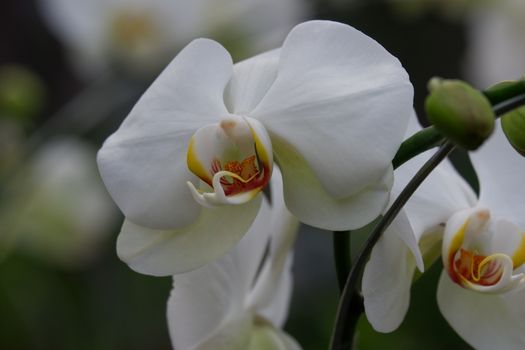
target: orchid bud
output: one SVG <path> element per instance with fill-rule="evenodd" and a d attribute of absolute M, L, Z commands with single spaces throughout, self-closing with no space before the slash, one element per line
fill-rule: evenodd
<path fill-rule="evenodd" d="M 525 156 L 525 107 L 521 107 L 507 113 L 501 118 L 501 122 L 502 128 L 508 140 L 515 150 L 523 156 Z"/>
<path fill-rule="evenodd" d="M 445 136 L 460 146 L 469 150 L 476 150 L 492 132 L 494 127 L 494 121 L 495 117 L 490 103 L 484 95 L 479 91 L 462 81 L 456 80 L 446 80 L 438 78 L 432 78 L 428 85 L 430 93 L 425 102 L 425 107 L 429 121 Z"/>

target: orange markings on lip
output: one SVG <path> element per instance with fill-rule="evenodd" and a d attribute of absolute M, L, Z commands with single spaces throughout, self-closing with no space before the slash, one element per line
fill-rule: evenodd
<path fill-rule="evenodd" d="M 234 177 L 222 177 L 220 181 L 224 191 L 227 196 L 233 195 L 252 190 L 256 188 L 262 188 L 269 180 L 269 176 L 270 176 L 268 167 L 263 164 L 261 171 L 259 168 L 256 156 L 252 155 L 240 161 L 227 161 L 223 167 L 218 159 L 214 159 L 211 166 L 211 172 L 213 175 L 222 170 L 226 171 L 239 176 L 243 181 L 240 180 Z"/>
<path fill-rule="evenodd" d="M 455 253 L 456 258 L 450 266 L 449 273 L 453 281 L 461 285 L 464 281 L 483 286 L 488 286 L 495 285 L 500 280 L 503 273 L 501 266 L 497 261 L 485 256 L 473 253 L 464 249 L 459 249 L 459 258 Z"/>

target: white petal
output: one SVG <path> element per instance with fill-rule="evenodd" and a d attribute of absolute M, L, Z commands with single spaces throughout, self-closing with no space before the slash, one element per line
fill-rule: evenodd
<path fill-rule="evenodd" d="M 507 254 L 512 260 L 514 269 L 518 268 L 525 263 L 525 234 L 524 229 L 517 226 L 513 223 L 502 219 L 500 219 L 495 221 L 495 231 L 492 236 L 491 249 L 492 252 Z"/>
<path fill-rule="evenodd" d="M 227 252 L 247 231 L 256 216 L 260 203 L 260 197 L 240 206 L 226 206 L 209 209 L 204 207 L 201 211 L 200 215 L 192 225 L 177 230 L 155 230 L 136 225 L 129 220 L 125 221 L 117 241 L 117 252 L 120 258 L 124 261 L 133 269 L 141 273 L 158 276 L 171 275 L 188 271 L 203 265 L 217 258 Z"/>
<path fill-rule="evenodd" d="M 287 334 L 285 332 L 278 330 L 279 333 L 281 337 L 281 340 L 284 342 L 286 350 L 300 350 L 302 349 L 298 342 Z"/>
<path fill-rule="evenodd" d="M 491 295 L 474 292 L 463 288 L 452 282 L 444 270 L 439 283 L 437 294 L 438 305 L 442 314 L 456 332 L 474 348 L 482 350 L 504 349 L 517 350 L 525 348 L 525 295 L 524 290 L 514 293 L 509 293 L 501 295 Z"/>
<path fill-rule="evenodd" d="M 246 349 L 248 338 L 246 333 L 251 328 L 253 312 L 246 308 L 246 297 L 256 282 L 255 278 L 261 265 L 261 260 L 266 252 L 271 235 L 280 238 L 284 230 L 275 230 L 276 226 L 282 226 L 290 214 L 280 212 L 285 208 L 282 202 L 282 183 L 278 168 L 271 182 L 272 198 L 272 206 L 264 199 L 258 215 L 248 232 L 228 254 L 201 268 L 175 277 L 175 286 L 168 305 L 168 317 L 170 324 L 170 331 L 175 348 L 186 349 L 191 345 L 200 344 L 196 349 L 218 349 L 223 346 L 227 349 Z M 286 314 L 291 289 L 290 260 L 282 276 L 283 280 L 277 285 L 278 291 L 271 291 L 276 294 L 272 300 L 272 309 L 265 310 L 262 314 L 276 326 L 281 324 Z"/>
<path fill-rule="evenodd" d="M 210 40 L 200 39 L 189 44 L 172 62 L 157 79 L 141 98 L 121 126 L 105 143 L 98 155 L 98 161 L 101 174 L 110 194 L 128 219 L 139 225 L 159 229 L 166 229 L 183 227 L 193 222 L 198 214 L 198 206 L 193 200 L 186 184 L 193 176 L 187 171 L 186 160 L 186 150 L 191 136 L 201 126 L 218 120 L 222 115 L 227 114 L 222 98 L 224 89 L 231 75 L 232 66 L 231 57 L 220 45 Z"/>
<path fill-rule="evenodd" d="M 383 211 L 388 201 L 392 180 L 392 168 L 388 169 L 380 181 L 347 198 L 337 199 L 328 194 L 311 169 L 296 151 L 289 146 L 274 139 L 273 143 L 275 156 L 283 174 L 285 202 L 288 208 L 300 221 L 313 226 L 329 230 L 344 230 L 360 228 L 374 220 Z"/>
<path fill-rule="evenodd" d="M 256 310 L 269 309 L 270 313 L 274 313 L 271 309 L 275 308 L 274 303 L 280 304 L 285 307 L 278 310 L 279 320 L 286 317 L 288 302 L 291 291 L 291 270 L 292 250 L 298 229 L 298 220 L 290 214 L 286 208 L 283 197 L 283 189 L 282 180 L 280 172 L 276 170 L 272 179 L 272 193 L 271 216 L 267 216 L 266 220 L 260 220 L 258 231 L 269 230 L 271 233 L 271 238 L 268 256 L 263 266 L 251 293 L 248 297 L 246 302 L 247 306 Z M 268 320 L 273 321 L 269 316 Z"/>
<path fill-rule="evenodd" d="M 227 88 L 225 98 L 230 112 L 239 115 L 246 115 L 256 107 L 274 81 L 277 73 L 277 69 L 280 50 L 276 49 L 256 56 L 236 64 L 235 64 L 232 78 Z"/>
<path fill-rule="evenodd" d="M 424 265 L 422 253 L 418 244 L 420 239 L 421 239 L 421 235 L 416 235 L 414 232 L 405 210 L 401 210 L 401 211 L 394 220 L 393 224 L 389 228 L 392 232 L 398 236 L 406 245 L 409 249 L 412 254 L 412 256 L 418 269 L 422 272 L 424 271 Z"/>
<path fill-rule="evenodd" d="M 279 273 L 287 270 L 283 265 L 284 261 L 290 254 L 291 247 L 294 243 L 297 231 L 297 220 L 291 216 L 284 205 L 282 190 L 282 181 L 281 174 L 278 167 L 275 167 L 271 182 L 269 186 L 270 190 L 270 200 L 264 197 L 258 214 L 246 235 L 242 238 L 231 253 L 236 255 L 239 263 L 239 269 L 242 276 L 246 276 L 244 289 L 247 293 L 252 290 L 259 281 L 262 274 L 259 270 L 263 268 L 261 265 L 264 255 L 267 254 L 266 261 L 279 269 Z M 276 249 L 276 245 L 282 249 Z"/>
<path fill-rule="evenodd" d="M 250 116 L 262 121 L 272 138 L 280 138 L 287 142 L 302 155 L 325 190 L 331 197 L 344 198 L 353 195 L 378 182 L 387 170 L 405 132 L 409 116 L 412 112 L 412 100 L 413 90 L 407 74 L 398 61 L 376 42 L 353 28 L 343 24 L 327 21 L 311 21 L 296 26 L 289 34 L 282 47 L 277 78 L 263 99 Z"/>
<path fill-rule="evenodd" d="M 250 345 L 246 350 L 299 350 L 301 349 L 297 342 L 285 333 L 280 330 L 273 327 L 263 322 L 255 325 L 256 326 L 252 329 Z"/>
<path fill-rule="evenodd" d="M 512 221 L 525 230 L 525 216 L 523 215 L 522 204 L 525 197 L 525 188 L 523 182 L 525 171 L 525 159 L 514 150 L 504 135 L 499 123 L 496 123 L 494 132 L 490 138 L 476 151 L 471 153 L 471 159 L 478 176 L 480 184 L 480 203 L 485 206 L 489 207 L 494 217 L 502 217 Z"/>
<path fill-rule="evenodd" d="M 395 232 L 402 230 L 411 230 L 404 221 L 396 220 L 387 230 L 372 250 L 371 256 L 364 270 L 362 282 L 362 290 L 366 315 L 373 328 L 380 332 L 390 332 L 397 329 L 403 320 L 408 309 L 410 298 L 410 290 L 414 272 L 416 267 L 415 262 L 407 246 Z"/>
<path fill-rule="evenodd" d="M 188 349 L 237 349 L 234 347 L 226 347 L 236 344 L 240 344 L 240 349 L 248 343 L 252 320 L 252 314 L 242 312 L 242 291 L 240 287 L 242 283 L 237 269 L 238 263 L 231 255 L 223 256 L 217 263 L 210 264 L 189 273 L 176 276 L 174 280 L 174 287 L 168 301 L 167 316 L 170 335 L 174 348 L 183 350 Z"/>
<path fill-rule="evenodd" d="M 455 170 L 448 160 L 444 160 L 424 181 L 412 196 L 404 208 L 410 221 L 415 234 L 419 238 L 425 232 L 432 229 L 439 224 L 445 223 L 453 213 L 462 209 L 474 206 L 477 202 L 475 194 L 469 186 Z M 392 199 L 395 199 L 422 166 L 431 156 L 436 150 L 426 152 L 408 161 L 396 170 L 394 186 L 392 192 Z"/>
<path fill-rule="evenodd" d="M 285 265 L 278 276 L 277 281 L 271 285 L 266 285 L 273 288 L 269 294 L 270 298 L 267 299 L 265 304 L 260 305 L 257 314 L 261 315 L 271 322 L 276 327 L 283 327 L 284 324 L 288 316 L 293 287 L 292 262 L 293 258 L 293 254 L 289 254 Z"/>

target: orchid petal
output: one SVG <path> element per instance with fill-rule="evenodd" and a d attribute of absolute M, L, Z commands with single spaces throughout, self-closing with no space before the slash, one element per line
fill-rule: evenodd
<path fill-rule="evenodd" d="M 525 230 L 525 216 L 523 215 L 522 204 L 525 197 L 525 188 L 523 185 L 523 174 L 525 174 L 525 159 L 514 150 L 504 135 L 499 123 L 496 123 L 494 132 L 490 138 L 476 151 L 471 153 L 472 162 L 477 173 L 481 187 L 480 192 L 480 203 L 490 208 L 494 217 L 504 217 L 512 221 Z"/>
<path fill-rule="evenodd" d="M 266 299 L 260 300 L 258 306 L 259 308 L 257 313 L 267 319 L 276 327 L 283 327 L 288 315 L 293 286 L 292 264 L 293 254 L 289 254 L 282 271 L 280 271 L 280 275 L 276 277 L 277 281 L 270 281 L 274 283 L 266 285 L 266 290 L 270 292 L 270 287 L 272 287 L 271 293 L 266 293 Z"/>
<path fill-rule="evenodd" d="M 298 230 L 298 220 L 290 214 L 286 208 L 283 197 L 283 185 L 280 171 L 277 167 L 271 181 L 271 206 L 269 214 L 264 216 L 260 214 L 252 226 L 251 230 L 258 231 L 269 231 L 271 235 L 270 245 L 267 258 L 263 265 L 255 283 L 245 302 L 246 307 L 257 311 L 260 315 L 264 316 L 276 326 L 281 326 L 287 316 L 292 287 L 291 267 L 292 263 L 292 250 Z"/>
<path fill-rule="evenodd" d="M 406 220 L 395 220 L 374 247 L 369 260 L 364 270 L 362 282 L 362 290 L 366 315 L 368 320 L 375 330 L 382 332 L 390 332 L 398 328 L 403 320 L 408 309 L 410 298 L 410 290 L 416 265 L 414 260 L 406 244 L 400 238 L 396 231 L 411 231 L 411 227 Z"/>
<path fill-rule="evenodd" d="M 285 202 L 291 213 L 304 223 L 329 230 L 345 230 L 363 227 L 377 217 L 383 210 L 387 203 L 392 182 L 392 168 L 388 169 L 383 178 L 378 182 L 356 194 L 347 198 L 339 199 L 334 198 L 328 194 L 305 161 L 291 146 L 277 139 L 273 139 L 274 153 L 283 174 Z"/>
<path fill-rule="evenodd" d="M 271 322 L 272 327 L 281 325 L 287 312 L 291 283 L 290 257 L 280 272 L 285 271 L 279 278 L 277 285 L 273 284 L 278 290 L 271 290 L 271 305 L 265 310 L 247 307 L 246 300 L 248 293 L 260 283 L 264 273 L 258 271 L 271 237 L 284 244 L 272 243 L 285 250 L 285 260 L 296 231 L 282 231 L 288 227 L 290 216 L 285 210 L 282 197 L 282 181 L 277 167 L 271 183 L 272 204 L 264 200 L 256 219 L 246 234 L 230 252 L 213 262 L 198 269 L 174 277 L 174 287 L 168 305 L 168 317 L 173 344 L 175 348 L 186 349 L 247 349 L 253 340 L 255 329 L 250 325 L 259 323 L 254 315 L 259 314 Z M 281 256 L 279 251 L 275 255 L 275 249 L 270 248 L 265 266 L 270 266 L 275 261 L 280 264 Z M 206 316 L 210 308 L 209 318 Z"/>
<path fill-rule="evenodd" d="M 117 241 L 117 252 L 120 258 L 124 261 L 133 269 L 141 273 L 158 276 L 171 275 L 188 271 L 194 269 L 215 259 L 227 252 L 247 231 L 255 218 L 260 206 L 260 200 L 255 199 L 243 205 L 237 206 L 224 206 L 211 209 L 205 208 L 201 210 L 200 215 L 192 225 L 180 229 L 168 230 L 156 230 L 139 226 L 128 220 L 125 221 Z"/>
<path fill-rule="evenodd" d="M 275 167 L 269 187 L 271 200 L 264 199 L 257 215 L 249 230 L 236 246 L 233 253 L 238 257 L 240 275 L 246 276 L 243 290 L 248 291 L 255 289 L 257 284 L 263 286 L 270 283 L 275 286 L 273 282 L 261 277 L 266 266 L 271 266 L 271 271 L 275 270 L 279 276 L 290 268 L 291 262 L 284 262 L 291 259 L 291 251 L 297 232 L 297 220 L 291 216 L 284 206 L 281 173 L 278 167 Z M 281 294 L 271 288 L 269 292 L 262 294 Z M 286 295 L 291 285 L 282 292 Z M 274 321 L 269 316 L 267 320 Z M 288 284 L 287 280 L 282 282 Z M 275 299 L 272 295 L 270 299 Z"/>
<path fill-rule="evenodd" d="M 279 329 L 277 331 L 285 345 L 285 349 L 288 350 L 300 350 L 302 349 L 298 342 L 287 334 Z"/>
<path fill-rule="evenodd" d="M 495 233 L 492 237 L 491 247 L 491 251 L 505 254 L 512 258 L 513 268 L 516 269 L 525 263 L 525 233 L 524 229 L 517 226 L 512 222 L 502 219 L 498 219 L 495 224 Z"/>
<path fill-rule="evenodd" d="M 261 322 L 260 324 L 256 324 L 252 331 L 250 345 L 246 350 L 301 350 L 300 346 L 293 339 L 283 332 L 269 324 Z"/>
<path fill-rule="evenodd" d="M 433 171 L 415 192 L 405 206 L 405 210 L 418 240 L 424 232 L 433 229 L 436 225 L 445 223 L 452 214 L 456 211 L 474 206 L 477 202 L 475 194 L 469 186 L 454 169 L 449 161 L 445 160 Z M 396 170 L 394 186 L 392 192 L 392 198 L 396 198 L 399 194 L 431 155 L 433 151 L 427 151 L 409 161 Z"/>
<path fill-rule="evenodd" d="M 194 41 L 181 51 L 141 98 L 118 130 L 106 140 L 98 155 L 98 161 L 101 174 L 110 194 L 128 219 L 138 225 L 158 229 L 168 229 L 184 227 L 192 223 L 199 214 L 199 206 L 193 200 L 185 183 L 194 177 L 186 169 L 186 148 L 193 133 L 204 124 L 215 122 L 223 115 L 227 114 L 222 98 L 224 89 L 232 73 L 231 56 L 218 44 L 210 40 L 200 39 Z"/>
<path fill-rule="evenodd" d="M 225 350 L 234 349 L 241 349 L 248 344 L 252 321 L 252 315 L 243 312 L 239 309 L 240 305 L 236 301 L 242 299 L 242 291 L 239 287 L 242 283 L 239 275 L 236 271 L 237 263 L 232 256 L 228 255 L 221 258 L 219 263 L 210 264 L 186 274 L 174 277 L 174 287 L 168 301 L 167 315 L 170 334 L 174 349 L 221 349 Z"/>
<path fill-rule="evenodd" d="M 511 292 L 500 295 L 485 294 L 465 289 L 454 283 L 444 270 L 441 276 L 438 287 L 437 294 L 438 305 L 442 314 L 455 331 L 474 348 L 482 350 L 502 349 L 517 350 L 525 348 L 525 325 L 523 321 L 525 314 L 525 295 L 524 291 Z"/>
<path fill-rule="evenodd" d="M 256 56 L 238 63 L 234 65 L 233 75 L 226 90 L 225 99 L 229 112 L 239 115 L 248 115 L 258 104 L 262 99 L 276 78 L 280 49 L 276 49 Z"/>
<path fill-rule="evenodd" d="M 240 317 L 229 320 L 216 329 L 212 334 L 194 348 L 196 350 L 239 350 L 246 349 L 249 345 L 251 341 L 253 327 L 253 316 L 249 314 L 241 314 Z"/>
<path fill-rule="evenodd" d="M 300 154 L 328 195 L 340 199 L 354 195 L 379 182 L 387 170 L 404 134 L 412 108 L 413 90 L 407 74 L 398 61 L 376 42 L 355 29 L 343 24 L 327 21 L 310 21 L 297 26 L 290 32 L 281 49 L 277 78 L 250 116 L 260 120 L 266 127 L 271 137 L 284 140 Z"/>

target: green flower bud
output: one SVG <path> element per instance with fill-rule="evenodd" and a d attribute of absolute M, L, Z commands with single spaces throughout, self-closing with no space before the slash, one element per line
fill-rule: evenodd
<path fill-rule="evenodd" d="M 520 107 L 508 113 L 501 117 L 501 122 L 502 128 L 508 140 L 515 150 L 523 156 L 525 156 L 525 107 Z"/>
<path fill-rule="evenodd" d="M 35 115 L 39 113 L 43 107 L 45 90 L 43 84 L 37 76 L 22 66 L 14 64 L 6 65 L 0 67 L 0 118 L 5 117 L 13 118 L 19 121 L 26 122 L 32 119 Z"/>
<path fill-rule="evenodd" d="M 471 150 L 477 149 L 492 132 L 494 127 L 495 116 L 490 103 L 484 95 L 479 91 L 462 81 L 456 80 L 445 80 L 438 78 L 432 78 L 428 85 L 430 93 L 425 102 L 425 107 L 429 121 L 445 136 L 460 146 L 466 149 Z"/>

